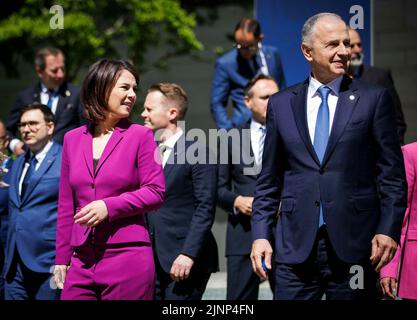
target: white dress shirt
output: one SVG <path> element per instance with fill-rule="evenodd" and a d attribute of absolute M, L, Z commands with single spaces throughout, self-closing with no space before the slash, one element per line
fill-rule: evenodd
<path fill-rule="evenodd" d="M 319 87 L 324 85 L 310 75 L 310 80 L 308 88 L 307 97 L 307 117 L 309 133 L 312 144 L 314 144 L 314 138 L 317 116 L 320 105 L 322 101 L 320 94 L 318 91 Z M 325 85 L 331 89 L 328 97 L 329 115 L 329 135 L 330 135 L 339 95 L 341 83 L 344 76 L 341 76 Z"/>
<path fill-rule="evenodd" d="M 260 145 L 259 145 L 262 133 L 261 127 L 265 127 L 265 125 L 263 125 L 252 118 L 250 125 L 251 143 L 252 150 L 254 154 L 255 161 L 258 165 L 261 161 L 259 150 L 260 150 Z"/>
<path fill-rule="evenodd" d="M 42 104 L 47 105 L 50 97 L 49 98 L 50 94 L 47 87 L 42 83 L 41 82 L 41 87 L 40 100 Z M 56 111 L 59 98 L 59 97 L 57 94 L 53 99 L 52 101 L 51 108 L 52 113 L 55 114 Z"/>
<path fill-rule="evenodd" d="M 178 128 L 176 133 L 169 138 L 165 141 L 162 144 L 166 146 L 166 149 L 164 153 L 163 154 L 162 161 L 162 165 L 164 168 L 170 155 L 176 143 L 183 133 L 182 129 L 180 128 Z"/>

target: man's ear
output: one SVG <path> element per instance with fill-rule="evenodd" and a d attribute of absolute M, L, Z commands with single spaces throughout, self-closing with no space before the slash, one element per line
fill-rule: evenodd
<path fill-rule="evenodd" d="M 179 113 L 177 108 L 172 107 L 168 109 L 169 115 L 169 120 L 177 120 L 179 116 Z"/>
<path fill-rule="evenodd" d="M 48 131 L 48 135 L 52 135 L 54 130 L 54 122 L 50 121 L 52 122 L 47 123 Z"/>
<path fill-rule="evenodd" d="M 250 97 L 246 95 L 244 97 L 244 102 L 246 106 L 249 110 L 251 110 L 250 99 Z"/>
<path fill-rule="evenodd" d="M 301 45 L 301 49 L 304 56 L 308 62 L 311 62 L 313 58 L 312 58 L 311 54 L 312 48 L 307 45 L 306 43 L 302 43 Z"/>
<path fill-rule="evenodd" d="M 39 66 L 35 66 L 35 70 L 38 76 L 41 77 L 41 76 L 43 72 L 43 71 Z"/>
<path fill-rule="evenodd" d="M 262 41 L 264 37 L 264 35 L 265 34 L 261 33 L 258 38 L 258 41 Z"/>

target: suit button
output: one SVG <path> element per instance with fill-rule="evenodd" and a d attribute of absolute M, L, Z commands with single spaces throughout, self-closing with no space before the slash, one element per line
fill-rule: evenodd
<path fill-rule="evenodd" d="M 324 170 L 325 169 L 321 168 L 319 170 L 320 175 L 324 174 Z"/>
<path fill-rule="evenodd" d="M 320 202 L 319 201 L 315 201 L 316 208 L 317 207 L 321 206 L 320 205 Z"/>
<path fill-rule="evenodd" d="M 95 184 L 91 184 L 91 188 L 94 189 L 95 188 Z"/>

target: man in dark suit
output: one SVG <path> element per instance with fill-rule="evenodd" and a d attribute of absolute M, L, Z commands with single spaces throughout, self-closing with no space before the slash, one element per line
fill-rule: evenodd
<path fill-rule="evenodd" d="M 178 122 L 184 119 L 187 108 L 188 99 L 186 93 L 180 86 L 170 83 L 162 83 L 151 86 L 147 93 L 142 116 L 146 126 L 154 130 L 157 138 L 161 142 L 159 146 L 166 183 L 164 204 L 160 209 L 147 215 L 155 256 L 156 273 L 155 300 L 200 300 L 206 288 L 210 275 L 218 270 L 218 255 L 217 246 L 211 230 L 214 221 L 217 196 L 217 166 L 213 160 L 210 151 L 204 146 L 186 139 L 185 134 Z"/>
<path fill-rule="evenodd" d="M 33 104 L 22 108 L 19 128 L 23 140 L 28 147 L 28 151 L 16 159 L 11 170 L 9 194 L 9 224 L 6 248 L 6 259 L 4 268 L 5 284 L 5 300 L 52 300 L 59 298 L 59 290 L 54 289 L 51 285 L 53 281 L 51 270 L 54 264 L 55 254 L 55 244 L 56 222 L 62 147 L 51 140 L 54 128 L 53 115 L 51 111 L 47 106 L 39 104 Z"/>
<path fill-rule="evenodd" d="M 350 43 L 351 49 L 351 59 L 348 71 L 349 75 L 356 79 L 360 79 L 375 84 L 380 85 L 386 88 L 392 99 L 395 107 L 396 115 L 397 130 L 401 144 L 403 144 L 406 130 L 406 125 L 400 99 L 395 87 L 390 70 L 386 70 L 372 66 L 364 65 L 363 62 L 364 54 L 361 39 L 359 34 L 356 30 L 349 28 Z"/>
<path fill-rule="evenodd" d="M 85 122 L 83 111 L 80 101 L 80 89 L 65 80 L 65 57 L 61 50 L 54 48 L 42 48 L 37 53 L 35 59 L 35 70 L 40 79 L 39 83 L 29 87 L 18 93 L 15 103 L 11 110 L 8 118 L 6 124 L 7 129 L 12 139 L 8 148 L 18 155 L 24 153 L 23 142 L 16 138 L 18 127 L 17 125 L 20 119 L 20 112 L 23 107 L 34 102 L 38 102 L 48 106 L 52 111 L 55 117 L 55 130 L 53 138 L 57 143 L 62 144 L 64 134 L 68 131 L 79 126 Z"/>
<path fill-rule="evenodd" d="M 10 171 L 12 166 L 13 160 L 7 156 L 7 149 L 9 140 L 4 122 L 0 119 L 0 275 L 2 274 L 3 267 L 4 263 L 5 251 L 7 234 L 8 218 L 8 199 L 9 193 L 10 175 Z M 0 276 L 0 300 L 4 300 L 4 279 Z"/>
<path fill-rule="evenodd" d="M 260 74 L 250 81 L 245 90 L 244 101 L 252 114 L 251 122 L 243 127 L 238 129 L 231 129 L 238 131 L 239 143 L 227 137 L 231 134 L 221 136 L 220 146 L 227 146 L 226 150 L 221 147 L 220 152 L 227 152 L 228 158 L 226 164 L 220 163 L 219 167 L 218 196 L 218 205 L 228 213 L 228 220 L 226 240 L 227 274 L 227 300 L 257 300 L 259 291 L 260 279 L 253 271 L 250 258 L 251 244 L 251 230 L 250 223 L 252 212 L 252 205 L 257 177 L 261 166 L 265 135 L 266 108 L 269 97 L 278 91 L 278 86 L 272 77 Z M 232 161 L 238 155 L 238 161 Z M 245 170 L 254 170 L 246 173 Z"/>
<path fill-rule="evenodd" d="M 243 99 L 244 89 L 248 82 L 255 76 L 259 74 L 269 75 L 274 78 L 280 88 L 285 88 L 286 84 L 280 56 L 277 49 L 273 47 L 261 44 L 263 36 L 259 22 L 250 18 L 244 18 L 235 26 L 234 36 L 236 44 L 234 48 L 216 60 L 211 93 L 211 111 L 218 128 L 229 129 L 242 126 L 250 121 L 251 117 L 251 113 L 244 103 Z M 233 116 L 229 118 L 227 108 L 229 97 L 230 95 L 233 105 Z"/>
<path fill-rule="evenodd" d="M 253 243 L 251 257 L 254 269 L 261 278 L 268 276 L 261 266 L 264 258 L 267 271 L 271 267 L 272 249 L 269 241 L 274 218 L 280 206 L 280 214 L 276 224 L 275 259 L 276 263 L 275 280 L 275 299 L 320 299 L 325 292 L 327 299 L 372 299 L 376 297 L 376 274 L 394 255 L 400 235 L 402 221 L 406 206 L 407 189 L 403 160 L 395 124 L 395 109 L 386 88 L 351 79 L 345 75 L 350 57 L 350 42 L 347 26 L 339 16 L 331 13 L 322 13 L 309 18 L 304 24 L 302 34 L 302 53 L 311 66 L 311 75 L 306 81 L 278 93 L 269 99 L 266 126 L 267 130 L 262 169 L 257 182 L 253 206 L 252 229 Z"/>

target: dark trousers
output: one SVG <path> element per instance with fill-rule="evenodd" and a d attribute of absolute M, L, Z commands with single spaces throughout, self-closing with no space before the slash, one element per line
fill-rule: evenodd
<path fill-rule="evenodd" d="M 157 257 L 155 257 L 156 276 L 154 300 L 201 300 L 210 277 L 211 273 L 199 272 L 198 267 L 194 263 L 189 276 L 187 279 L 177 282 L 171 279 L 170 275 L 163 270 Z"/>
<path fill-rule="evenodd" d="M 343 262 L 337 256 L 333 249 L 328 237 L 327 231 L 325 225 L 319 229 L 311 254 L 306 261 L 300 264 L 285 264 L 277 262 L 275 273 L 276 284 L 275 291 L 275 299 L 280 300 L 320 300 L 325 293 L 326 300 L 363 300 L 376 299 L 377 295 L 377 275 L 372 265 L 367 261 L 361 264 L 354 265 Z"/>
<path fill-rule="evenodd" d="M 53 282 L 53 275 L 50 273 L 41 273 L 35 272 L 27 268 L 22 261 L 17 250 L 15 250 L 12 264 L 5 280 L 5 300 L 58 300 L 60 295 L 61 290 L 55 289 Z"/>
<path fill-rule="evenodd" d="M 227 256 L 227 293 L 226 300 L 257 300 L 259 291 L 260 279 L 253 271 L 251 262 L 249 254 L 244 256 Z"/>

